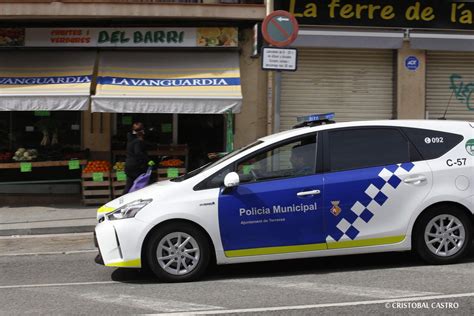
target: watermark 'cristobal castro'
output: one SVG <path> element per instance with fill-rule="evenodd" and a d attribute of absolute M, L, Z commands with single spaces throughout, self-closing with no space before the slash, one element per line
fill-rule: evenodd
<path fill-rule="evenodd" d="M 389 302 L 385 303 L 385 308 L 390 309 L 458 309 L 459 307 L 459 303 L 457 302 L 424 302 L 420 301 L 422 302 Z"/>

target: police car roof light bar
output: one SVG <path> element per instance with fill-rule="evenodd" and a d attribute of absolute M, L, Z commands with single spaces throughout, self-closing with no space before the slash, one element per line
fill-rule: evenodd
<path fill-rule="evenodd" d="M 297 117 L 297 120 L 298 124 L 297 124 L 292 128 L 297 128 L 309 126 L 315 126 L 334 123 L 335 123 L 335 121 L 331 119 L 335 118 L 335 113 L 333 112 L 329 112 L 331 113 L 319 114 L 312 114 L 310 115 Z"/>

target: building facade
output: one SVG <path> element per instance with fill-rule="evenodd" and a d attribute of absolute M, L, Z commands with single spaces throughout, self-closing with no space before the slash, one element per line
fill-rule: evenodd
<path fill-rule="evenodd" d="M 382 0 L 378 1 L 322 0 L 274 0 L 274 9 L 290 11 L 300 23 L 299 36 L 291 46 L 299 49 L 298 70 L 294 72 L 282 73 L 280 121 L 280 130 L 286 130 L 296 123 L 295 117 L 312 113 L 336 112 L 336 121 L 345 121 L 371 119 L 436 119 L 442 117 L 459 120 L 474 120 L 474 25 L 473 21 L 474 7 L 473 2 L 427 0 L 409 1 Z"/>
<path fill-rule="evenodd" d="M 79 193 L 80 172 L 69 165 L 71 159 L 95 161 L 104 160 L 113 164 L 123 160 L 127 134 L 133 121 L 145 122 L 150 157 L 159 161 L 169 156 L 181 160 L 188 171 L 205 163 L 209 152 L 223 152 L 250 142 L 266 134 L 266 73 L 261 71 L 258 59 L 252 58 L 253 36 L 253 25 L 265 18 L 266 10 L 263 1 L 171 1 L 149 0 L 33 1 L 0 1 L 0 125 L 3 135 L 0 144 L 1 192 L 5 194 L 14 193 Z"/>
<path fill-rule="evenodd" d="M 164 156 L 184 155 L 187 169 L 192 169 L 205 162 L 207 153 L 238 148 L 273 131 L 286 130 L 296 124 L 296 117 L 316 113 L 335 112 L 337 121 L 384 119 L 438 119 L 474 120 L 474 6 L 473 2 L 426 0 L 375 0 L 371 1 L 343 0 L 69 0 L 58 1 L 38 0 L 22 1 L 0 0 L 0 193 L 71 193 L 80 191 L 78 169 L 68 167 L 71 159 L 121 161 L 127 134 L 133 121 L 143 121 L 148 128 L 147 137 L 151 144 L 150 152 L 159 160 Z M 254 27 L 272 10 L 284 10 L 294 14 L 300 25 L 298 37 L 291 46 L 298 49 L 298 69 L 294 72 L 281 72 L 281 84 L 276 85 L 274 73 L 262 71 L 258 48 L 266 43 L 258 42 Z"/>

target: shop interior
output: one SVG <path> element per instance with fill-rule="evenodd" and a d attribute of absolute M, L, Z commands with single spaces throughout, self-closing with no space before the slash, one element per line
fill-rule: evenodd
<path fill-rule="evenodd" d="M 0 167 L 2 175 L 0 183 L 7 183 L 46 182 L 53 183 L 59 181 L 80 180 L 80 169 L 69 169 L 69 160 L 79 160 L 82 164 L 91 159 L 90 150 L 82 146 L 82 113 L 78 111 L 14 111 L 10 112 L 0 112 Z M 133 122 L 143 122 L 146 130 L 145 139 L 148 156 L 159 166 L 185 167 L 186 171 L 195 169 L 209 162 L 208 153 L 225 151 L 225 115 L 213 114 L 169 114 L 119 113 L 113 115 L 110 145 L 111 151 L 109 160 L 112 168 L 123 170 L 120 166 L 125 160 L 125 152 L 127 137 Z M 31 163 L 33 169 L 41 161 L 43 166 L 30 172 L 21 169 L 21 165 Z M 173 116 L 177 117 L 177 126 L 173 126 Z M 173 140 L 173 135 L 177 135 L 177 142 Z M 63 164 L 58 167 L 58 161 Z M 174 164 L 167 164 L 170 160 Z"/>
<path fill-rule="evenodd" d="M 221 153 L 231 151 L 233 144 L 233 114 L 240 111 L 242 97 L 240 87 L 239 61 L 237 52 L 193 53 L 194 59 L 189 59 L 189 53 L 123 52 L 68 51 L 62 55 L 57 52 L 24 50 L 20 52 L 1 52 L 10 63 L 0 63 L 0 72 L 11 81 L 15 80 L 22 83 L 1 86 L 4 98 L 0 104 L 0 195 L 23 194 L 28 193 L 42 195 L 68 194 L 81 196 L 84 204 L 99 205 L 121 195 L 126 179 L 124 170 L 127 136 L 134 122 L 142 122 L 145 126 L 145 139 L 148 155 L 155 163 L 152 179 L 160 181 L 178 177 L 209 162 L 209 153 Z M 119 79 L 128 84 L 120 86 L 110 83 L 109 77 L 123 74 L 122 60 L 126 57 L 129 61 L 126 76 L 146 79 Z M 164 84 L 185 82 L 183 87 L 173 87 L 149 84 L 152 79 L 147 78 L 176 76 L 177 79 L 165 79 Z M 34 64 L 46 65 L 45 72 L 32 73 L 27 78 L 22 74 L 34 68 Z M 69 59 L 57 57 L 72 54 L 77 56 L 78 65 L 69 66 Z M 59 80 L 67 84 L 43 84 L 41 80 Z M 205 86 L 191 86 L 203 80 L 207 80 Z M 230 84 L 211 86 L 227 79 Z M 142 86 L 134 85 L 134 81 L 145 82 Z M 28 85 L 27 81 L 39 83 Z M 95 141 L 94 137 L 99 137 L 101 141 Z M 164 58 L 156 58 L 161 53 Z M 34 52 L 35 60 L 30 59 Z"/>

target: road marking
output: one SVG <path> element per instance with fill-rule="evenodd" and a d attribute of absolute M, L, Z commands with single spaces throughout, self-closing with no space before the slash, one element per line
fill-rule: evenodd
<path fill-rule="evenodd" d="M 0 254 L 0 257 L 29 256 L 49 255 L 53 255 L 66 254 L 66 255 L 71 254 L 90 253 L 98 253 L 98 249 L 89 249 L 91 250 L 86 250 L 68 251 L 48 252 L 27 253 Z"/>
<path fill-rule="evenodd" d="M 96 218 L 94 217 L 80 217 L 78 218 L 68 218 L 56 219 L 36 220 L 30 220 L 25 223 L 28 223 L 29 224 L 33 223 L 50 222 L 69 221 L 76 220 L 96 220 Z M 6 222 L 0 223 L 0 225 L 6 225 L 23 224 L 26 222 L 24 221 L 17 221 L 13 222 Z"/>
<path fill-rule="evenodd" d="M 268 279 L 258 279 L 257 285 L 269 287 L 302 290 L 307 291 L 338 294 L 339 295 L 349 293 L 345 295 L 354 296 L 358 296 L 385 299 L 393 298 L 412 297 L 424 296 L 442 294 L 438 292 L 426 292 L 410 291 L 386 288 L 368 287 L 356 286 L 337 284 L 327 284 L 316 282 L 292 281 L 287 281 L 283 278 L 274 278 Z M 255 279 L 239 279 L 235 280 L 229 280 L 225 282 L 240 283 L 254 283 Z"/>
<path fill-rule="evenodd" d="M 426 266 L 405 267 L 395 268 L 391 268 L 392 271 L 400 271 L 412 273 L 424 273 L 428 274 L 431 273 L 435 273 L 440 274 L 438 273 L 461 274 L 465 274 L 472 278 L 474 277 L 474 272 L 470 264 L 464 263 L 459 263 L 461 264 L 456 264 L 456 268 L 454 270 L 452 266 L 446 265 L 431 266 L 428 270 Z"/>
<path fill-rule="evenodd" d="M 51 234 L 31 235 L 18 235 L 4 236 L 0 236 L 0 240 L 5 239 L 20 239 L 37 238 L 68 237 L 68 238 L 73 237 L 93 237 L 93 233 L 91 232 L 87 232 L 83 233 L 73 233 L 55 234 Z"/>
<path fill-rule="evenodd" d="M 210 305 L 199 304 L 172 300 L 163 300 L 150 297 L 140 297 L 122 294 L 112 295 L 107 295 L 102 292 L 98 293 L 89 293 L 80 295 L 81 297 L 101 303 L 106 304 L 111 304 L 132 307 L 140 309 L 149 309 L 155 311 L 172 312 L 185 311 L 189 312 L 194 311 L 206 311 L 210 310 L 223 309 L 223 307 Z"/>
<path fill-rule="evenodd" d="M 66 283 L 62 283 L 42 284 L 38 284 L 16 285 L 12 285 L 0 286 L 0 289 L 6 289 L 25 288 L 30 288 L 51 287 L 67 286 L 86 285 L 93 285 L 114 284 L 123 284 L 122 282 L 112 281 L 98 281 L 96 282 L 84 282 Z"/>
<path fill-rule="evenodd" d="M 474 292 L 470 293 L 465 293 L 441 295 L 415 297 L 396 299 L 373 300 L 365 301 L 358 301 L 322 304 L 288 306 L 266 307 L 258 308 L 234 309 L 224 310 L 200 311 L 175 313 L 166 313 L 154 314 L 163 316 L 170 315 L 176 316 L 205 315 L 214 315 L 236 313 L 252 313 L 280 311 L 299 310 L 335 307 L 353 306 L 368 305 L 383 304 L 395 302 L 405 302 L 416 301 L 435 300 L 468 297 L 474 297 Z"/>

